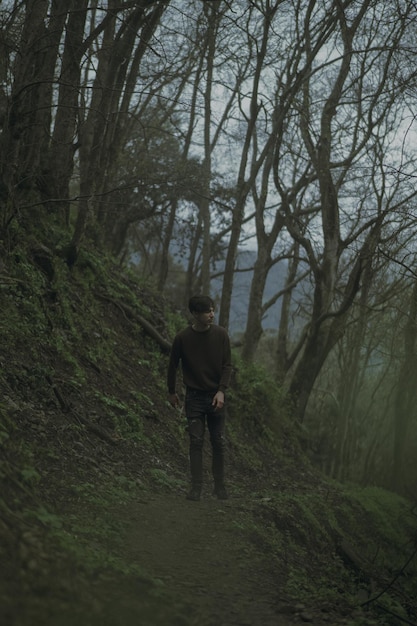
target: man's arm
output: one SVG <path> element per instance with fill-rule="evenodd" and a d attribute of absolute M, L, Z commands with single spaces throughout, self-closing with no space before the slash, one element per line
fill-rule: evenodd
<path fill-rule="evenodd" d="M 225 330 L 225 336 L 223 342 L 222 368 L 221 378 L 219 384 L 219 391 L 223 391 L 223 402 L 224 400 L 224 393 L 229 385 L 231 377 L 232 371 L 231 347 L 230 342 L 230 338 Z"/>
<path fill-rule="evenodd" d="M 213 398 L 212 403 L 216 410 L 219 410 L 223 408 L 225 400 L 225 391 L 229 385 L 232 371 L 231 351 L 230 340 L 226 330 L 223 341 L 222 368 L 221 377 L 218 390 Z"/>

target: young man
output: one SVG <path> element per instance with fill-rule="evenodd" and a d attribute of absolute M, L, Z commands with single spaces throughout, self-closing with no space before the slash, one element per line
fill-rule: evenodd
<path fill-rule="evenodd" d="M 174 407 L 180 406 L 180 400 L 176 392 L 177 370 L 181 360 L 183 382 L 186 388 L 185 401 L 185 413 L 188 423 L 188 430 L 190 439 L 189 454 L 192 485 L 186 499 L 197 501 L 200 499 L 203 476 L 203 446 L 206 422 L 210 435 L 212 450 L 212 470 L 214 482 L 214 494 L 220 499 L 227 499 L 228 495 L 224 483 L 224 465 L 225 391 L 229 384 L 232 371 L 230 341 L 226 329 L 214 324 L 214 302 L 209 296 L 193 296 L 189 301 L 189 310 L 193 318 L 192 325 L 183 330 L 176 335 L 173 342 L 169 361 L 167 381 L 170 404 Z"/>

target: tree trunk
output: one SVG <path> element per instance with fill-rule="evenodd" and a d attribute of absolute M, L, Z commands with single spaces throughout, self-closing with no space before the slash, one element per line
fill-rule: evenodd
<path fill-rule="evenodd" d="M 8 198 L 4 206 L 9 213 L 7 220 L 26 204 L 26 197 L 34 198 L 33 193 L 40 181 L 42 148 L 45 147 L 45 128 L 49 130 L 49 124 L 51 116 L 51 95 L 57 47 L 56 38 L 49 38 L 45 25 L 49 3 L 45 0 L 27 0 L 19 50 L 15 60 L 14 81 L 11 93 L 9 110 L 0 136 L 1 178 L 4 188 L 4 197 Z"/>
<path fill-rule="evenodd" d="M 275 364 L 276 377 L 279 384 L 284 382 L 286 375 L 296 356 L 292 348 L 293 357 L 289 357 L 289 332 L 290 310 L 292 299 L 292 292 L 297 274 L 299 259 L 299 244 L 295 242 L 293 258 L 289 262 L 285 288 L 281 303 L 280 318 L 277 337 L 276 359 Z"/>
<path fill-rule="evenodd" d="M 72 0 L 69 12 L 59 84 L 58 102 L 50 151 L 48 169 L 49 174 L 48 195 L 52 198 L 63 200 L 60 204 L 68 223 L 69 207 L 69 184 L 73 173 L 74 161 L 74 155 L 76 148 L 76 122 L 78 118 L 80 85 L 81 79 L 81 61 L 84 50 L 84 37 L 88 0 Z"/>
<path fill-rule="evenodd" d="M 248 194 L 265 159 L 271 151 L 267 148 L 258 155 L 253 156 L 250 175 L 246 178 L 246 170 L 249 159 L 249 154 L 256 132 L 256 122 L 261 108 L 258 100 L 260 81 L 267 48 L 269 33 L 272 23 L 272 18 L 278 7 L 277 6 L 264 14 L 262 39 L 257 51 L 255 71 L 253 76 L 249 115 L 245 135 L 245 139 L 242 147 L 236 188 L 235 205 L 233 210 L 230 236 L 225 265 L 223 285 L 219 317 L 219 324 L 228 329 L 236 261 L 245 212 L 246 201 Z M 273 130 L 266 142 L 272 146 L 274 139 Z"/>
<path fill-rule="evenodd" d="M 410 302 L 408 318 L 404 331 L 404 358 L 400 370 L 396 398 L 394 421 L 393 471 L 393 487 L 401 492 L 404 488 L 407 453 L 407 436 L 410 424 L 416 421 L 417 415 L 417 396 L 416 387 L 417 365 L 417 279 L 415 279 Z"/>
<path fill-rule="evenodd" d="M 255 355 L 258 344 L 263 332 L 262 325 L 262 316 L 263 312 L 262 305 L 263 296 L 270 263 L 270 258 L 268 250 L 264 247 L 260 247 L 254 267 L 253 277 L 251 283 L 247 322 L 244 337 L 242 353 L 242 358 L 247 362 L 252 362 Z"/>
<path fill-rule="evenodd" d="M 302 422 L 314 383 L 330 351 L 337 341 L 347 312 L 343 310 L 332 323 L 332 310 L 337 304 L 335 289 L 337 278 L 339 260 L 343 249 L 341 244 L 338 193 L 333 177 L 331 156 L 332 146 L 332 125 L 349 71 L 352 54 L 352 42 L 355 29 L 346 27 L 343 9 L 339 5 L 337 18 L 340 22 L 344 46 L 344 53 L 331 90 L 324 104 L 321 116 L 319 137 L 315 148 L 306 123 L 302 124 L 303 137 L 312 161 L 319 185 L 323 244 L 322 261 L 317 260 L 310 241 L 303 240 L 310 260 L 315 281 L 314 291 L 313 308 L 309 330 L 304 351 L 294 373 L 289 389 L 291 397 L 296 406 L 296 417 Z M 362 269 L 361 263 L 355 265 L 351 275 L 350 285 L 352 293 L 345 293 L 345 302 L 349 307 L 359 287 L 359 280 Z M 303 120 L 309 120 L 309 81 L 306 81 L 304 87 Z M 356 16 L 356 29 L 360 21 Z"/>
<path fill-rule="evenodd" d="M 201 215 L 199 212 L 197 223 L 191 239 L 189 253 L 188 263 L 186 273 L 186 281 L 184 297 L 184 306 L 187 306 L 189 298 L 200 290 L 201 285 L 199 282 L 197 272 L 197 268 L 198 246 L 201 239 L 202 232 Z"/>
<path fill-rule="evenodd" d="M 167 223 L 163 234 L 163 238 L 160 263 L 157 281 L 157 288 L 159 292 L 163 292 L 168 274 L 169 268 L 169 248 L 172 238 L 174 229 L 177 207 L 178 203 L 177 200 L 171 200 Z"/>
<path fill-rule="evenodd" d="M 296 416 L 301 422 L 304 418 L 305 412 L 310 395 L 317 377 L 328 355 L 343 334 L 348 313 L 359 290 L 362 274 L 367 264 L 371 262 L 379 241 L 384 216 L 381 214 L 370 229 L 348 277 L 344 290 L 342 300 L 336 311 L 324 313 L 323 309 L 329 311 L 329 303 L 323 308 L 327 295 L 325 299 L 321 293 L 328 288 L 323 286 L 323 281 L 319 280 L 315 284 L 312 320 L 308 334 L 304 351 L 297 365 L 289 387 L 289 394 L 295 405 Z"/>
<path fill-rule="evenodd" d="M 129 106 L 135 94 L 135 85 L 141 60 L 151 37 L 169 1 L 165 0 L 158 5 L 153 1 L 142 3 L 133 10 L 119 26 L 116 33 L 116 24 L 117 14 L 124 9 L 116 1 L 112 0 L 101 27 L 103 40 L 99 53 L 99 59 L 94 81 L 89 112 L 80 129 L 80 200 L 72 244 L 72 248 L 78 248 L 85 234 L 90 218 L 100 216 L 100 222 L 104 225 L 108 215 L 108 198 L 114 183 L 113 174 L 115 170 L 128 133 L 129 123 L 127 122 Z M 97 242 L 101 242 L 101 236 L 96 227 L 95 237 Z M 132 63 L 127 62 L 133 57 Z M 142 36 L 138 39 L 139 31 Z M 154 8 L 148 11 L 154 4 Z"/>

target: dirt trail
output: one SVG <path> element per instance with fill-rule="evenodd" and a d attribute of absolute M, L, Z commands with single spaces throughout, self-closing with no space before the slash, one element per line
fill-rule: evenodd
<path fill-rule="evenodd" d="M 159 580 L 176 601 L 183 604 L 193 623 L 203 626 L 288 626 L 303 622 L 283 612 L 283 599 L 279 597 L 279 586 L 280 572 L 275 570 L 267 554 L 256 548 L 253 542 L 246 540 L 240 526 L 247 522 L 249 504 L 247 498 L 234 498 L 222 502 L 207 494 L 200 502 L 189 502 L 181 495 L 156 494 L 130 505 L 129 513 L 131 525 L 128 534 L 127 544 L 130 552 L 130 560 L 139 564 L 153 577 Z"/>

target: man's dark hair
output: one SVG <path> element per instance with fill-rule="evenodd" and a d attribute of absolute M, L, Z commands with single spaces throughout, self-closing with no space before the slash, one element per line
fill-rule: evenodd
<path fill-rule="evenodd" d="M 195 312 L 198 313 L 208 312 L 212 308 L 214 308 L 214 301 L 208 296 L 201 295 L 199 296 L 192 296 L 189 301 L 188 306 L 191 313 Z"/>

